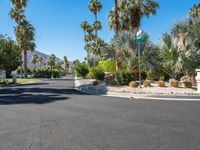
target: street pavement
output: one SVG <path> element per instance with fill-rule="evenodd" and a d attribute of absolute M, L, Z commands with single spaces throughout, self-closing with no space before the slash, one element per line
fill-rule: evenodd
<path fill-rule="evenodd" d="M 50 80 L 28 85 L 4 89 L 0 89 L 0 150 L 200 150 L 200 102 L 196 101 L 169 101 L 149 100 L 141 99 L 139 100 L 124 98 L 104 97 L 100 95 L 91 95 L 82 93 L 74 90 L 74 79 L 69 77 L 65 79 L 58 79 Z"/>

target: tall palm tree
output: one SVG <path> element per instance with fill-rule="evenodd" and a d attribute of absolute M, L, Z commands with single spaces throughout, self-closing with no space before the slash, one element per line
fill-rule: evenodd
<path fill-rule="evenodd" d="M 56 63 L 56 56 L 53 54 L 51 54 L 48 59 L 48 65 L 50 66 L 51 70 L 51 78 L 53 78 L 53 68 L 55 67 Z"/>
<path fill-rule="evenodd" d="M 32 62 L 31 60 L 32 64 L 34 64 L 35 69 L 36 67 L 36 65 L 38 61 L 38 57 L 35 53 L 32 57 Z"/>
<path fill-rule="evenodd" d="M 25 19 L 24 10 L 27 4 L 27 0 L 11 0 L 12 6 L 12 7 L 9 14 L 11 18 L 15 20 L 17 24 L 14 28 L 14 30 L 16 37 L 17 42 L 22 52 L 23 60 L 23 66 L 25 77 L 27 77 L 27 51 L 31 50 L 32 52 L 35 48 L 35 45 L 34 40 L 35 30 L 33 26 Z"/>
<path fill-rule="evenodd" d="M 64 60 L 63 63 L 64 61 L 64 66 L 66 74 L 66 76 L 69 72 L 69 64 L 68 60 L 66 56 L 64 56 Z"/>
<path fill-rule="evenodd" d="M 89 4 L 88 9 L 94 14 L 95 18 L 95 22 L 99 21 L 98 20 L 97 17 L 97 13 L 100 12 L 101 8 L 102 10 L 102 5 L 100 1 L 96 0 L 91 0 Z M 95 29 L 95 35 L 97 38 L 98 30 L 98 29 Z"/>
<path fill-rule="evenodd" d="M 127 0 L 127 7 L 129 11 L 130 19 L 132 27 L 133 28 L 139 29 L 138 28 L 140 27 L 141 19 L 143 16 L 147 16 L 148 18 L 148 16 L 156 14 L 157 10 L 157 9 L 159 6 L 159 4 L 154 0 Z"/>
<path fill-rule="evenodd" d="M 30 51 L 34 51 L 36 46 L 35 45 L 35 38 L 34 40 L 35 30 L 34 28 L 28 21 L 24 20 L 22 22 L 15 27 L 14 28 L 15 33 L 18 45 L 19 45 L 22 51 L 23 65 L 24 72 L 25 74 L 25 78 L 27 75 L 27 52 Z"/>
<path fill-rule="evenodd" d="M 194 4 L 192 9 L 190 9 L 189 16 L 191 16 L 193 18 L 200 17 L 200 3 L 196 4 Z"/>
<path fill-rule="evenodd" d="M 84 35 L 86 35 L 86 32 L 90 26 L 88 22 L 87 21 L 83 21 L 81 24 L 81 27 L 84 31 Z"/>

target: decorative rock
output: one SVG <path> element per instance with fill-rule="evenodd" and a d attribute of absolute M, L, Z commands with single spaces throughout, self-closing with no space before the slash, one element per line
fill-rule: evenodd
<path fill-rule="evenodd" d="M 196 69 L 197 74 L 196 78 L 197 84 L 197 92 L 200 93 L 200 69 Z"/>

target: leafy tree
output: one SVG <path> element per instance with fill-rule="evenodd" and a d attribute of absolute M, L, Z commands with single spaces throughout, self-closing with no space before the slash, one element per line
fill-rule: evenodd
<path fill-rule="evenodd" d="M 81 77 L 86 78 L 88 73 L 89 73 L 89 69 L 86 63 L 85 62 L 81 63 L 78 61 L 77 61 L 73 64 L 75 64 L 75 72 L 77 76 Z"/>
<path fill-rule="evenodd" d="M 16 41 L 10 40 L 12 39 L 6 36 L 0 35 L 0 57 L 1 55 L 0 60 L 0 69 L 2 69 L 6 71 L 6 77 L 10 77 L 10 74 L 12 71 L 17 69 L 17 67 L 21 65 L 21 52 L 19 46 L 14 42 Z"/>

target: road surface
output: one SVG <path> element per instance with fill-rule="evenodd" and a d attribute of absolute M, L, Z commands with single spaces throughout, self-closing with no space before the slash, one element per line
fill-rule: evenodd
<path fill-rule="evenodd" d="M 72 78 L 66 79 L 59 79 L 44 81 L 40 83 L 8 89 L 0 89 L 0 150 L 200 150 L 200 102 L 195 102 L 139 100 L 131 100 L 127 99 L 87 95 L 73 90 L 74 82 Z"/>

